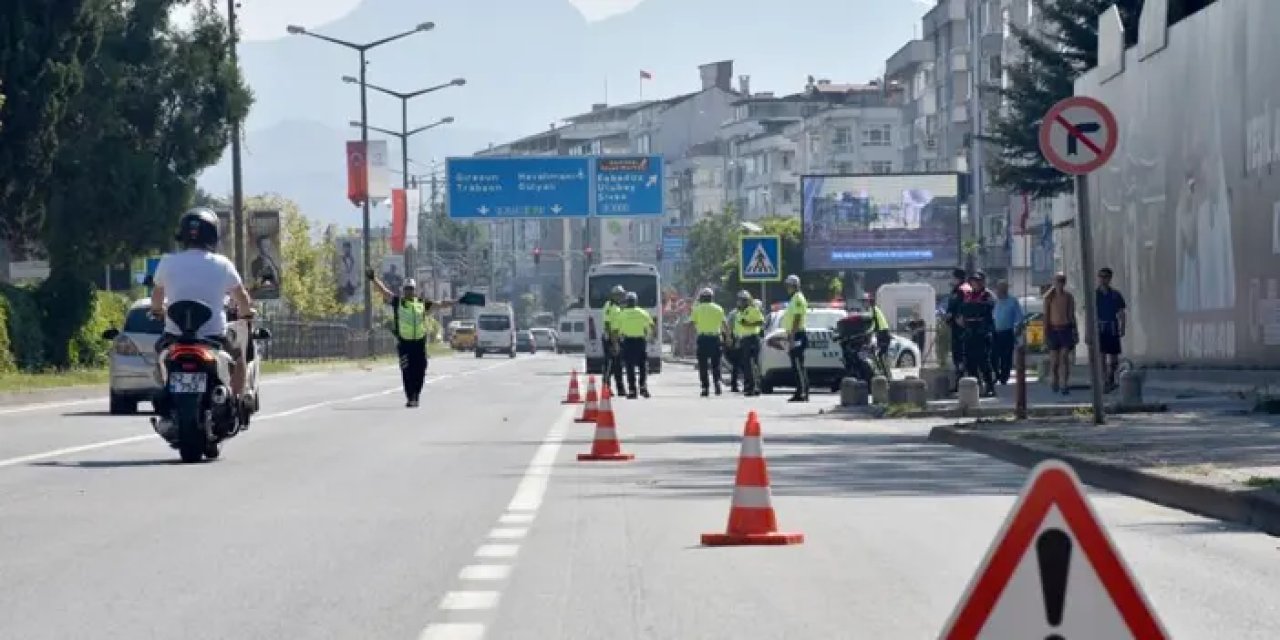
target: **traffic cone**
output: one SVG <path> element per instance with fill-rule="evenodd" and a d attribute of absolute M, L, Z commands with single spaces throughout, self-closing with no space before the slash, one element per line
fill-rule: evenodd
<path fill-rule="evenodd" d="M 726 533 L 701 534 L 702 545 L 713 546 L 744 545 L 785 545 L 802 543 L 805 536 L 801 533 L 778 533 L 776 516 L 771 503 L 771 495 L 766 462 L 763 455 L 761 429 L 756 411 L 751 411 L 748 416 L 742 444 L 728 524 Z"/>
<path fill-rule="evenodd" d="M 597 417 L 595 435 L 591 452 L 577 455 L 578 461 L 628 461 L 634 459 L 634 455 L 622 452 L 616 434 L 616 424 L 610 401 L 612 395 L 607 385 L 603 390 Z"/>
<path fill-rule="evenodd" d="M 594 424 L 597 420 L 598 410 L 598 398 L 594 376 L 589 376 L 585 403 L 582 416 L 575 420 L 579 423 L 590 423 Z"/>
<path fill-rule="evenodd" d="M 578 375 L 576 369 L 572 370 L 567 397 L 562 402 L 562 404 L 581 404 L 583 401 L 579 389 Z"/>

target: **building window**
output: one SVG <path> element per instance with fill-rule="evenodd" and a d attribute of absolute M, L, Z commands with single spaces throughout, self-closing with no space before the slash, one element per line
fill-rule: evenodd
<path fill-rule="evenodd" d="M 649 134 L 643 134 L 637 138 L 637 152 L 643 154 L 647 154 L 651 152 L 651 139 Z"/>
<path fill-rule="evenodd" d="M 870 164 L 870 169 L 871 173 L 880 174 L 887 174 L 893 172 L 893 165 L 891 161 L 872 161 Z"/>
<path fill-rule="evenodd" d="M 837 127 L 834 131 L 833 144 L 838 149 L 847 148 L 851 143 L 851 129 L 847 127 Z"/>
<path fill-rule="evenodd" d="M 988 82 L 993 82 L 1002 79 L 1003 75 L 1003 69 L 1002 58 L 999 54 L 988 57 L 989 69 L 988 76 L 985 80 Z"/>
<path fill-rule="evenodd" d="M 862 145 L 873 147 L 887 147 L 892 145 L 892 125 L 888 124 L 868 126 L 862 130 Z"/>
<path fill-rule="evenodd" d="M 852 163 L 848 162 L 840 162 L 836 164 L 836 173 L 841 174 L 849 174 L 853 173 L 853 167 Z"/>
<path fill-rule="evenodd" d="M 793 152 L 784 152 L 782 155 L 782 169 L 785 171 L 790 171 L 793 169 L 795 153 Z"/>

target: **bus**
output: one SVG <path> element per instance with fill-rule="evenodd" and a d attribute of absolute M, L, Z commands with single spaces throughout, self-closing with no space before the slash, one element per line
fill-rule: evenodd
<path fill-rule="evenodd" d="M 603 323 L 603 308 L 613 288 L 619 285 L 638 296 L 638 305 L 648 311 L 655 321 L 655 332 L 648 344 L 648 370 L 650 374 L 660 373 L 662 366 L 663 324 L 660 277 L 657 267 L 650 264 L 627 262 L 613 262 L 590 266 L 586 283 L 587 331 L 585 348 L 586 370 L 589 374 L 602 374 L 604 366 L 604 352 L 602 343 Z"/>

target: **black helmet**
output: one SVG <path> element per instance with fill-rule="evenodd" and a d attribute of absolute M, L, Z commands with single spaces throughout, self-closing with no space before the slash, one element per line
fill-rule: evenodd
<path fill-rule="evenodd" d="M 175 239 L 183 248 L 200 248 L 212 251 L 216 248 L 219 240 L 219 222 L 217 216 L 211 209 L 201 207 L 192 209 L 185 213 L 180 220 Z"/>

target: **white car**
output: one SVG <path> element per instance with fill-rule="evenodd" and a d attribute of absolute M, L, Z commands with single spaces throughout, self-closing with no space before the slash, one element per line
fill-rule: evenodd
<path fill-rule="evenodd" d="M 534 328 L 529 330 L 532 334 L 536 348 L 540 350 L 546 350 L 554 352 L 559 352 L 558 346 L 558 338 L 555 330 L 548 328 Z"/>
<path fill-rule="evenodd" d="M 573 352 L 580 352 L 585 350 L 587 317 L 586 309 L 572 309 L 560 320 L 557 334 L 556 349 L 558 353 Z"/>
<path fill-rule="evenodd" d="M 844 373 L 844 364 L 840 346 L 834 339 L 836 324 L 848 314 L 842 307 L 825 307 L 812 303 L 806 318 L 806 328 L 809 338 L 809 345 L 805 354 L 805 366 L 811 386 L 817 388 L 828 387 L 834 392 L 838 392 Z M 759 359 L 762 393 L 772 393 L 775 387 L 793 387 L 797 384 L 792 372 L 784 338 L 787 332 L 781 325 L 785 310 L 775 307 L 766 320 L 763 342 Z M 894 334 L 887 355 L 891 367 L 898 368 L 914 368 L 921 362 L 921 351 L 913 341 Z"/>

